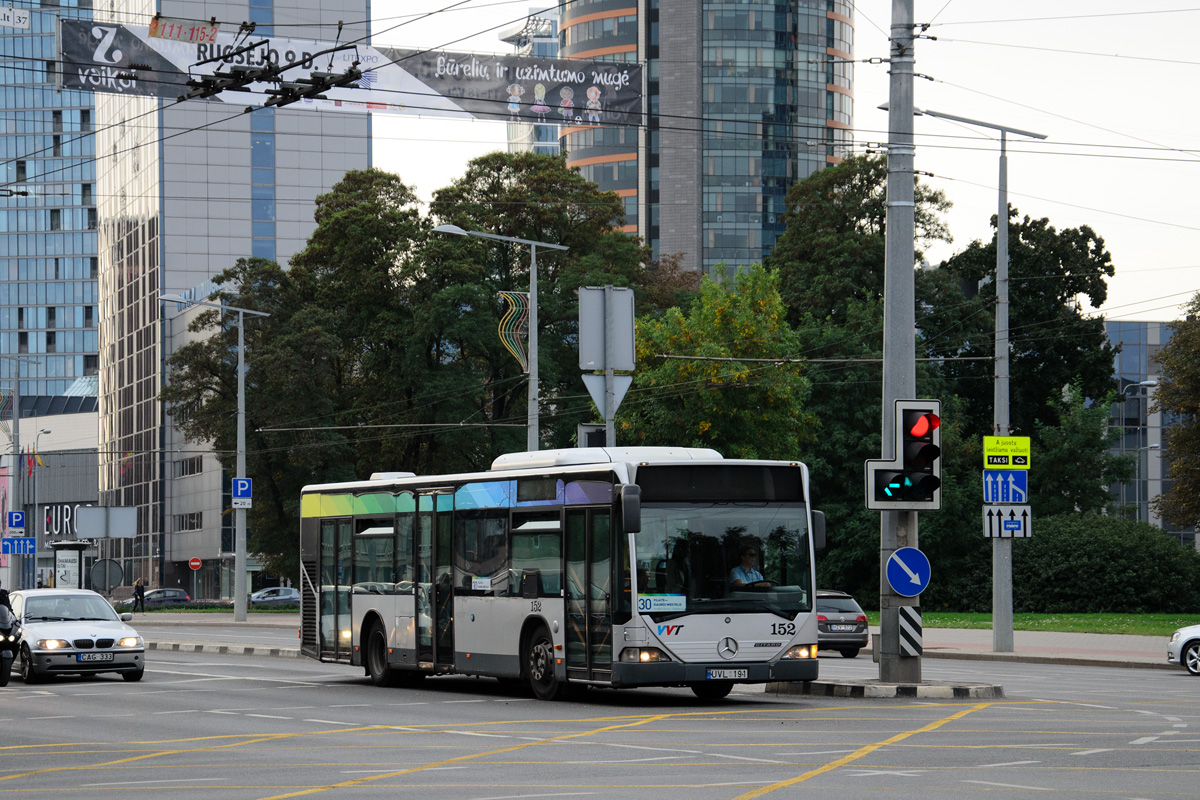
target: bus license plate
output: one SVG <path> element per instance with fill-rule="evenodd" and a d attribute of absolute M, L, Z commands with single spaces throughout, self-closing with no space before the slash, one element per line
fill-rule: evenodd
<path fill-rule="evenodd" d="M 114 661 L 114 654 L 110 652 L 104 653 L 81 653 L 77 654 L 77 662 L 95 662 Z"/>
<path fill-rule="evenodd" d="M 748 679 L 748 669 L 709 669 L 707 672 L 707 679 L 712 680 L 725 680 Z"/>
<path fill-rule="evenodd" d="M 835 624 L 831 624 L 830 627 L 831 632 L 851 632 L 855 630 L 856 625 L 840 624 L 842 625 Z"/>

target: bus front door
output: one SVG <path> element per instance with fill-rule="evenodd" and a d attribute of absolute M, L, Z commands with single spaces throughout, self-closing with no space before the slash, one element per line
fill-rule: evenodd
<path fill-rule="evenodd" d="M 566 648 L 568 676 L 575 679 L 604 681 L 611 679 L 612 659 L 612 616 L 613 582 L 611 512 L 607 509 L 573 509 L 567 511 L 565 545 L 567 604 Z"/>
<path fill-rule="evenodd" d="M 422 495 L 418 500 L 417 529 L 415 539 L 415 553 L 417 600 L 417 653 L 420 666 L 427 669 L 453 665 L 453 594 L 451 564 L 451 521 L 452 495 Z"/>

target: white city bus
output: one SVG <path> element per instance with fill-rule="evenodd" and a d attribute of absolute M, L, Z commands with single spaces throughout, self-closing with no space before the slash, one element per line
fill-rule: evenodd
<path fill-rule="evenodd" d="M 575 684 L 613 687 L 688 686 L 702 699 L 724 698 L 734 684 L 816 679 L 817 625 L 814 609 L 814 550 L 824 546 L 824 516 L 810 507 L 808 469 L 799 462 L 731 460 L 712 450 L 689 448 L 579 448 L 503 455 L 485 472 L 431 476 L 381 472 L 367 481 L 307 486 L 301 494 L 301 652 L 318 660 L 362 666 L 376 685 L 391 685 L 439 674 L 465 674 L 528 682 L 537 698 L 556 699 Z"/>

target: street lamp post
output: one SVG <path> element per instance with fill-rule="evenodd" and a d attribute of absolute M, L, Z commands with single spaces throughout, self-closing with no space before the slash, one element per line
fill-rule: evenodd
<path fill-rule="evenodd" d="M 245 478 L 245 379 L 244 356 L 244 315 L 268 317 L 269 313 L 205 301 L 191 300 L 175 294 L 164 294 L 160 296 L 160 302 L 174 302 L 186 305 L 198 305 L 217 309 L 223 312 L 229 311 L 237 312 L 238 339 L 237 348 L 237 442 L 235 480 Z M 247 613 L 246 566 L 247 561 L 245 507 L 235 507 L 234 622 L 245 622 Z"/>
<path fill-rule="evenodd" d="M 39 363 L 33 359 L 17 355 L 0 354 L 0 358 L 18 362 L 14 367 L 11 419 L 12 425 L 12 433 L 11 437 L 13 453 L 12 496 L 19 508 L 24 509 L 24 502 L 21 485 L 20 443 L 19 432 L 20 408 L 20 362 Z M 22 555 L 21 560 L 22 585 L 16 588 L 30 588 L 35 585 L 32 576 L 28 575 L 25 560 L 28 556 Z M 29 585 L 24 585 L 24 578 L 30 578 Z M 27 194 L 27 192 L 20 192 L 17 194 Z M 36 554 L 33 561 L 36 565 Z"/>
<path fill-rule="evenodd" d="M 1135 520 L 1140 521 L 1141 504 L 1142 500 L 1141 495 L 1141 487 L 1142 475 L 1141 464 L 1143 451 L 1160 450 L 1160 444 L 1151 444 L 1146 446 L 1138 448 L 1138 454 L 1136 466 L 1135 485 Z M 1147 521 L 1149 521 L 1149 512 L 1147 515 Z"/>
<path fill-rule="evenodd" d="M 471 236 L 513 243 L 526 244 L 531 247 L 528 337 L 528 371 L 529 377 L 527 423 L 527 450 L 534 451 L 539 450 L 538 373 L 537 330 L 538 319 L 537 284 L 537 247 L 541 247 L 557 250 L 569 250 L 567 246 L 482 232 L 465 230 L 455 225 L 446 224 L 433 228 L 434 232 L 465 236 Z"/>
<path fill-rule="evenodd" d="M 1000 141 L 997 223 L 996 282 L 997 299 L 995 321 L 994 436 L 1008 436 L 1010 432 L 1010 361 L 1011 347 L 1009 329 L 1009 287 L 1007 165 L 1006 142 L 1008 133 L 1043 140 L 1046 135 L 1003 125 L 915 107 L 914 113 L 999 131 Z M 1012 583 L 1012 538 L 994 538 L 993 542 L 993 651 L 1000 652 L 1013 652 Z"/>

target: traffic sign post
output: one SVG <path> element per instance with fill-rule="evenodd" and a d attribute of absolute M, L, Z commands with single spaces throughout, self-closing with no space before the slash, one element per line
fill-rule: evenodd
<path fill-rule="evenodd" d="M 983 533 L 986 538 L 1029 538 L 1031 534 L 1030 528 L 1031 514 L 1030 505 L 988 505 L 983 507 Z"/>
<path fill-rule="evenodd" d="M 919 594 L 928 586 L 931 575 L 930 564 L 927 557 L 915 547 L 901 547 L 892 553 L 886 564 L 885 573 L 889 585 L 894 593 L 907 597 L 913 597 Z"/>
<path fill-rule="evenodd" d="M 248 478 L 234 478 L 232 482 L 232 507 L 236 509 L 239 508 L 252 508 L 252 479 Z"/>
<path fill-rule="evenodd" d="M 7 537 L 0 540 L 0 554 L 11 555 L 31 555 L 36 554 L 36 537 Z"/>
<path fill-rule="evenodd" d="M 1028 503 L 1028 470 L 983 470 L 983 501 L 988 504 L 1007 503 Z"/>

